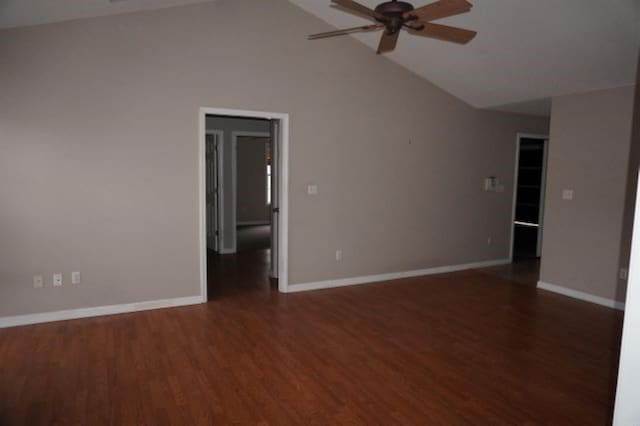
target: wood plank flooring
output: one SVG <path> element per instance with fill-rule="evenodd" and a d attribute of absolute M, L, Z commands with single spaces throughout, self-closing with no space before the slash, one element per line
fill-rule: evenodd
<path fill-rule="evenodd" d="M 0 330 L 0 425 L 103 424 L 191 425 L 232 424 L 285 425 L 289 424 L 448 425 L 607 425 L 610 421 L 622 313 L 514 283 L 493 273 L 470 271 L 360 286 L 286 295 L 278 294 L 265 276 L 266 251 L 210 259 L 212 302 L 203 305 L 45 324 Z"/>

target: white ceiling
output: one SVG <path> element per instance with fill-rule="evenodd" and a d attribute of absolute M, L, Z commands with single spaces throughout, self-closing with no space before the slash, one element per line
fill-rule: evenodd
<path fill-rule="evenodd" d="M 385 56 L 476 107 L 545 115 L 549 114 L 551 97 L 555 96 L 634 84 L 640 41 L 640 0 L 471 0 L 475 5 L 470 13 L 438 21 L 442 23 L 464 27 L 478 31 L 478 36 L 466 46 L 402 34 L 397 50 Z M 0 0 L 0 28 L 16 27 L 202 2 L 202 0 Z M 289 0 L 334 26 L 341 28 L 366 24 L 365 20 L 330 7 L 330 0 Z M 379 34 L 369 33 L 354 36 L 373 49 L 377 46 Z M 340 43 L 340 38 L 325 40 L 309 41 L 311 47 L 313 43 Z M 381 0 L 360 0 L 363 4 L 373 7 Z M 324 25 L 309 29 L 309 33 L 328 30 Z M 413 0 L 416 7 L 426 4 L 431 0 Z"/>

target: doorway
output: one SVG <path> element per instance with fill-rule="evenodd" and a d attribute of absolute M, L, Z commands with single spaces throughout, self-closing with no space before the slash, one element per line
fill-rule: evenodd
<path fill-rule="evenodd" d="M 264 132 L 250 131 L 232 131 L 232 158 L 230 163 L 232 178 L 232 214 L 233 218 L 232 229 L 233 246 L 236 252 L 258 249 L 271 248 L 271 241 L 273 227 L 272 222 L 272 180 L 277 177 L 275 173 L 271 173 L 272 161 L 271 157 L 272 131 L 270 122 L 263 122 L 267 127 L 268 131 Z"/>
<path fill-rule="evenodd" d="M 276 288 L 281 292 L 287 292 L 288 284 L 287 274 L 288 160 L 288 114 L 209 108 L 200 108 L 200 274 L 203 298 L 214 298 L 222 293 L 214 286 L 226 286 L 226 290 L 235 286 L 232 291 Z M 211 292 L 212 286 L 217 291 Z"/>
<path fill-rule="evenodd" d="M 251 132 L 234 132 L 232 136 L 234 157 L 231 167 L 234 180 L 234 210 L 235 220 L 234 233 L 236 252 L 246 252 L 272 249 L 271 196 L 271 180 L 273 176 L 271 172 L 271 133 Z M 270 276 L 276 276 L 270 267 Z"/>
<path fill-rule="evenodd" d="M 514 189 L 514 201 L 511 228 L 511 258 L 513 262 L 536 262 L 541 257 L 544 222 L 544 203 L 546 184 L 546 178 L 548 143 L 548 136 L 542 135 L 535 135 L 519 134 L 517 139 L 516 170 Z"/>

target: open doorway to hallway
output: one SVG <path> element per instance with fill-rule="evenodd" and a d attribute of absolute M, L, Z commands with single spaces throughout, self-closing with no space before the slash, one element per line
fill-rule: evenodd
<path fill-rule="evenodd" d="M 542 252 L 542 242 L 544 223 L 544 209 L 548 145 L 549 138 L 545 135 L 518 134 L 515 168 L 514 193 L 514 199 L 511 229 L 511 239 L 510 256 L 512 263 L 509 272 L 513 278 L 521 278 L 528 283 L 537 283 Z"/>
<path fill-rule="evenodd" d="M 222 110 L 203 108 L 201 112 L 201 132 L 204 136 L 201 141 L 204 159 L 200 164 L 205 176 L 201 176 L 201 216 L 201 230 L 206 236 L 201 243 L 201 274 L 205 283 L 208 300 L 243 292 L 268 292 L 276 290 L 286 291 L 286 237 L 287 233 L 286 220 L 287 205 L 286 174 L 288 116 L 284 114 L 275 114 L 247 111 Z"/>
<path fill-rule="evenodd" d="M 272 163 L 271 150 L 272 139 L 270 130 L 268 127 L 266 132 L 246 132 L 234 131 L 232 138 L 232 147 L 235 158 L 231 165 L 235 187 L 235 241 L 236 251 L 240 252 L 271 249 L 271 235 L 272 231 L 271 220 Z"/>

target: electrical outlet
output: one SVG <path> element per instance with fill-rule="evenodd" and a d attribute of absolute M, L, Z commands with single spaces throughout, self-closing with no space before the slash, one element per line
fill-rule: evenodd
<path fill-rule="evenodd" d="M 71 273 L 71 283 L 74 284 L 80 284 L 81 282 L 81 273 L 78 271 Z"/>
<path fill-rule="evenodd" d="M 335 254 L 336 261 L 342 261 L 343 257 L 343 253 L 342 250 L 337 250 Z"/>
<path fill-rule="evenodd" d="M 563 189 L 562 194 L 562 199 L 568 201 L 573 200 L 574 195 L 574 191 L 571 189 Z"/>
<path fill-rule="evenodd" d="M 62 286 L 63 282 L 63 280 L 62 273 L 55 273 L 53 276 L 53 287 Z"/>
<path fill-rule="evenodd" d="M 44 287 L 44 280 L 43 275 L 39 274 L 33 276 L 33 287 L 38 289 Z"/>

